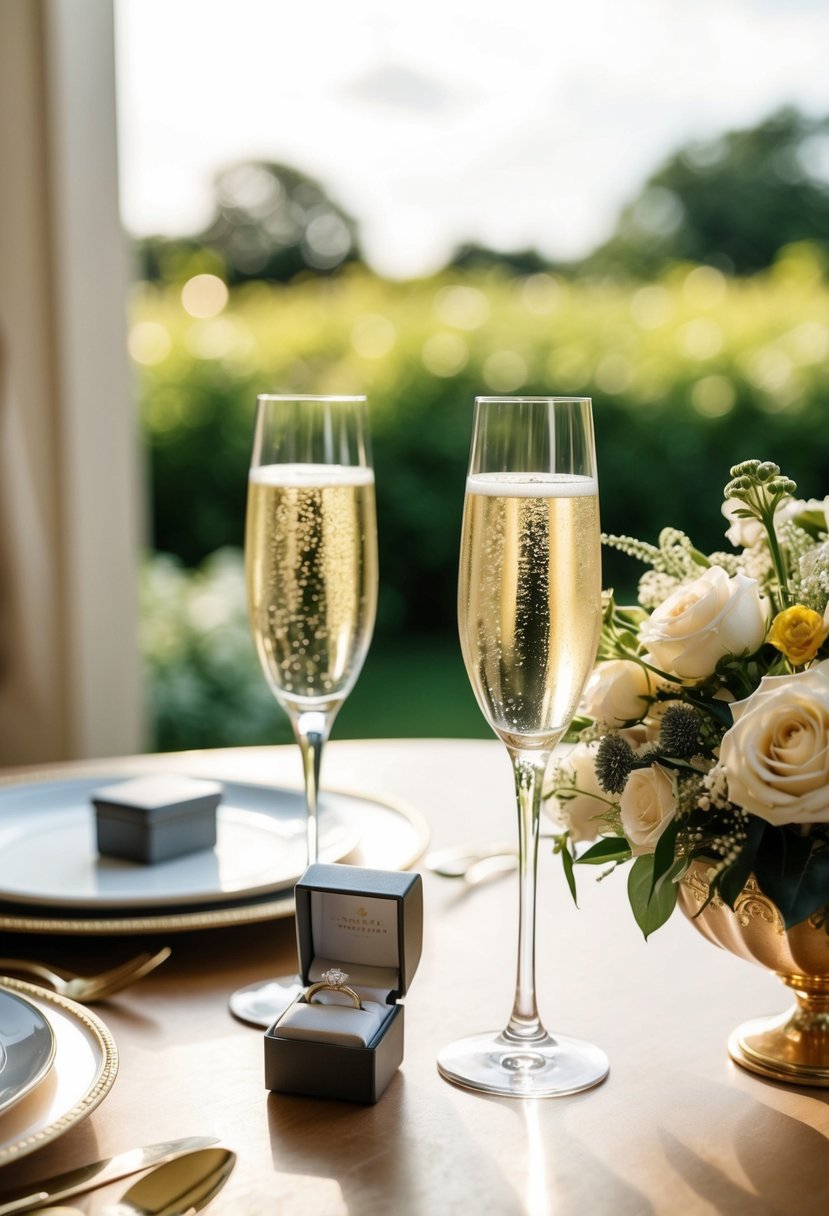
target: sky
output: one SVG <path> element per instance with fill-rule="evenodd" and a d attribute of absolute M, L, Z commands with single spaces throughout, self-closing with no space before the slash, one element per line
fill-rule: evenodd
<path fill-rule="evenodd" d="M 279 160 L 316 177 L 358 222 L 364 254 L 379 272 L 399 278 L 435 271 L 466 240 L 505 250 L 533 247 L 553 258 L 579 257 L 609 235 L 619 210 L 667 155 L 688 141 L 712 138 L 729 129 L 753 125 L 783 104 L 795 104 L 812 116 L 829 114 L 829 4 L 824 0 L 555 0 L 351 0 L 318 0 L 302 5 L 275 0 L 115 0 L 122 216 L 134 235 L 195 233 L 211 216 L 211 182 L 215 171 L 238 160 Z"/>

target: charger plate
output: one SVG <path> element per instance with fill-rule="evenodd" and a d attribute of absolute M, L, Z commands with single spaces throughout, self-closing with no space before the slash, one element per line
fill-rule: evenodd
<path fill-rule="evenodd" d="M 42 1080 L 52 1065 L 56 1048 L 54 1035 L 48 1021 L 37 1007 L 23 996 L 0 988 L 0 1114 L 11 1108 Z"/>
<path fill-rule="evenodd" d="M 4 978 L 0 983 L 0 993 L 19 994 L 33 1005 L 49 1023 L 55 1040 L 55 1055 L 52 1067 L 27 1095 L 0 1116 L 0 1166 L 23 1157 L 62 1135 L 94 1110 L 112 1088 L 118 1069 L 118 1054 L 112 1035 L 101 1020 L 83 1007 L 65 998 L 27 982 Z"/>
<path fill-rule="evenodd" d="M 202 904 L 185 908 L 159 904 L 144 908 L 133 906 L 123 909 L 103 908 L 97 905 L 29 909 L 8 901 L 0 890 L 0 931 L 21 933 L 90 936 L 181 932 L 238 926 L 291 916 L 294 910 L 293 883 L 299 876 L 299 870 L 288 888 L 273 894 L 253 894 L 237 899 L 207 900 Z M 337 806 L 357 840 L 355 847 L 341 861 L 372 868 L 407 869 L 422 855 L 428 845 L 429 833 L 425 819 L 417 811 L 405 804 L 342 791 L 329 791 L 327 796 L 338 798 Z M 18 787 L 6 786 L 0 793 L 5 794 Z M 97 777 L 96 786 L 110 779 Z"/>

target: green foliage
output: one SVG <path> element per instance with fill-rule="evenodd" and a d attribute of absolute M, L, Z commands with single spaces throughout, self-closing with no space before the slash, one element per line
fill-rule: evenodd
<path fill-rule="evenodd" d="M 737 274 L 751 274 L 772 264 L 781 247 L 800 241 L 816 241 L 829 256 L 829 201 L 824 170 L 829 119 L 811 119 L 787 107 L 753 128 L 730 132 L 715 139 L 689 145 L 673 155 L 648 179 L 637 198 L 622 211 L 614 236 L 587 259 L 584 268 L 603 273 L 620 273 L 647 279 L 662 272 L 669 263 L 679 261 L 709 262 Z"/>
<path fill-rule="evenodd" d="M 256 663 L 247 620 L 243 569 L 240 551 L 224 550 L 212 555 L 197 572 L 189 572 L 169 556 L 156 556 L 144 565 L 141 592 L 142 641 L 155 746 L 161 750 L 287 742 L 292 738 L 288 721 L 275 704 Z"/>
<path fill-rule="evenodd" d="M 198 568 L 190 571 L 168 555 L 157 554 L 147 558 L 142 575 L 142 644 L 153 731 L 152 747 L 162 751 L 201 747 L 285 743 L 293 739 L 287 717 L 274 700 L 257 661 L 248 626 L 242 552 L 226 548 L 212 555 Z M 473 698 L 455 638 L 407 639 L 389 646 L 373 645 L 356 685 L 337 718 L 334 731 L 336 738 L 397 737 L 489 737 L 491 733 Z"/>
<path fill-rule="evenodd" d="M 723 524 L 708 506 L 719 497 L 721 470 L 744 455 L 747 433 L 754 451 L 772 451 L 801 485 L 822 486 L 829 457 L 829 430 L 823 421 L 829 389 L 829 291 L 807 248 L 788 250 L 771 271 L 750 281 L 728 279 L 709 267 L 684 267 L 637 291 L 610 284 L 570 283 L 545 274 L 522 278 L 454 272 L 412 283 L 387 283 L 356 267 L 326 279 L 283 285 L 250 284 L 232 289 L 229 304 L 219 316 L 199 320 L 184 312 L 179 289 L 142 286 L 135 295 L 131 346 L 138 359 L 142 415 L 151 468 L 154 546 L 194 566 L 220 546 L 241 546 L 253 415 L 257 391 L 364 391 L 370 397 L 377 478 L 382 580 L 380 635 L 454 631 L 457 552 L 473 398 L 479 392 L 586 393 L 594 398 L 603 519 L 610 532 L 652 538 L 665 514 L 706 551 L 726 547 Z M 605 583 L 630 591 L 636 572 L 621 554 L 605 554 Z"/>
<path fill-rule="evenodd" d="M 200 270 L 219 273 L 231 283 L 259 280 L 288 281 L 303 271 L 321 275 L 359 257 L 356 223 L 333 199 L 316 180 L 284 164 L 255 161 L 238 163 L 220 171 L 214 182 L 214 216 L 204 233 L 183 239 L 151 237 L 138 242 L 137 254 L 144 279 L 174 282 Z"/>

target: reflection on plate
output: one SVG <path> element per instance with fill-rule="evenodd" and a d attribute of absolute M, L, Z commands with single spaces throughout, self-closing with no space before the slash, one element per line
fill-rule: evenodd
<path fill-rule="evenodd" d="M 181 932 L 249 924 L 291 916 L 294 910 L 293 885 L 277 895 L 254 896 L 218 903 L 207 900 L 203 906 L 189 908 L 154 906 L 145 912 L 133 908 L 117 914 L 98 906 L 51 911 L 47 914 L 30 912 L 18 904 L 6 902 L 0 892 L 0 931 L 40 934 L 44 933 L 89 936 Z M 420 813 L 405 805 L 359 795 L 326 792 L 325 799 L 332 801 L 359 842 L 346 859 L 354 864 L 372 868 L 407 869 L 420 857 L 428 845 L 428 827 Z"/>
<path fill-rule="evenodd" d="M 55 1039 L 49 1023 L 40 1010 L 23 996 L 0 988 L 0 1112 L 6 1111 L 30 1092 L 47 1073 L 53 1062 L 55 1051 Z"/>
<path fill-rule="evenodd" d="M 118 1066 L 117 1051 L 110 1032 L 96 1016 L 74 1002 L 23 981 L 3 979 L 0 992 L 18 993 L 32 1003 L 48 1021 L 54 1035 L 55 1055 L 53 1066 L 39 1084 L 0 1117 L 0 1166 L 32 1152 L 61 1135 L 89 1114 L 104 1098 L 114 1083 Z"/>
<path fill-rule="evenodd" d="M 148 909 L 155 907 L 197 906 L 273 894 L 291 887 L 306 866 L 306 821 L 304 797 L 295 791 L 224 781 L 222 801 L 217 813 L 217 847 L 150 865 L 99 855 L 96 848 L 95 817 L 89 798 L 95 790 L 119 780 L 103 777 L 24 785 L 0 790 L 0 899 L 5 903 L 35 904 L 40 908 Z M 337 862 L 355 846 L 359 836 L 354 824 L 347 821 L 335 795 L 320 799 L 320 860 Z"/>

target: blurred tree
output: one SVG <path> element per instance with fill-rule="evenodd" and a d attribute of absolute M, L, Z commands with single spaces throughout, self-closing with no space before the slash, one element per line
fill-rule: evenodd
<path fill-rule="evenodd" d="M 504 269 L 517 275 L 527 275 L 548 270 L 550 266 L 550 261 L 532 248 L 509 251 L 495 250 L 475 242 L 466 242 L 456 248 L 448 264 L 449 268 L 479 271 L 497 268 Z"/>
<path fill-rule="evenodd" d="M 658 275 L 670 262 L 683 261 L 714 264 L 727 273 L 751 274 L 772 264 L 780 248 L 807 239 L 829 252 L 829 118 L 811 119 L 792 108 L 783 108 L 754 128 L 730 132 L 717 139 L 689 144 L 671 157 L 649 178 L 637 197 L 621 213 L 615 233 L 579 267 L 599 273 L 621 273 L 644 279 Z"/>
<path fill-rule="evenodd" d="M 215 215 L 203 233 L 187 238 L 150 237 L 136 243 L 141 277 L 147 280 L 175 282 L 201 271 L 219 271 L 230 285 L 250 280 L 289 281 L 302 271 L 328 274 L 347 262 L 361 260 L 356 223 L 328 194 L 320 183 L 299 171 L 282 164 L 256 161 L 239 163 L 222 170 L 214 180 Z"/>

